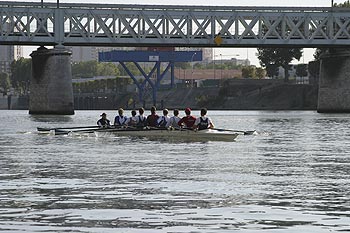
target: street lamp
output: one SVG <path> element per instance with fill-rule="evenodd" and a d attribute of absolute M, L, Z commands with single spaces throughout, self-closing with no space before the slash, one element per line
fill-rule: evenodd
<path fill-rule="evenodd" d="M 220 62 L 221 70 L 220 79 L 222 80 L 223 64 L 222 66 L 222 54 L 220 54 Z"/>
<path fill-rule="evenodd" d="M 216 73 L 215 68 L 215 50 L 214 48 L 213 61 L 213 67 L 214 75 L 214 79 L 216 79 L 216 76 L 215 71 Z"/>
<path fill-rule="evenodd" d="M 193 54 L 190 61 L 191 63 L 191 86 L 192 88 L 194 83 L 193 80 L 193 61 L 194 57 L 196 54 L 196 52 L 194 53 Z"/>
<path fill-rule="evenodd" d="M 231 58 L 231 62 L 232 61 L 234 56 L 235 57 L 241 56 L 238 54 L 233 54 L 225 55 L 223 54 L 215 55 L 215 51 L 214 53 L 213 58 L 213 66 L 214 76 L 214 80 L 216 77 L 216 66 L 215 68 L 216 57 L 219 57 L 220 55 L 221 74 L 220 72 L 221 79 L 223 76 L 223 57 L 225 57 L 226 56 Z M 235 58 L 235 65 L 237 65 L 237 59 Z"/>

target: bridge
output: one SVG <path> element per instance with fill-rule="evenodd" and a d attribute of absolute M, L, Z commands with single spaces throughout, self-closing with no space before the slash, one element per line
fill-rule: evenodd
<path fill-rule="evenodd" d="M 318 8 L 280 7 L 245 7 L 223 6 L 184 6 L 150 5 L 78 4 L 63 4 L 23 2 L 0 2 L 0 45 L 36 45 L 41 46 L 38 50 L 32 53 L 33 80 L 31 80 L 30 113 L 49 114 L 74 114 L 71 79 L 70 52 L 63 46 L 83 46 L 162 47 L 288 47 L 313 48 L 320 47 L 333 48 L 331 53 L 324 56 L 321 63 L 318 108 L 318 112 L 350 112 L 350 82 L 348 78 L 350 74 L 350 53 L 346 49 L 350 44 L 350 9 L 327 7 Z M 53 50 L 48 50 L 42 46 L 54 45 Z"/>
<path fill-rule="evenodd" d="M 260 47 L 264 46 L 333 47 L 346 46 L 350 45 L 350 9 L 325 7 L 320 8 L 278 7 L 246 7 L 224 6 L 180 6 L 158 5 L 123 5 L 101 4 L 74 4 L 62 3 L 58 5 L 54 3 L 12 2 L 0 2 L 0 43 L 12 45 L 54 45 L 77 46 L 153 46 L 224 47 Z"/>

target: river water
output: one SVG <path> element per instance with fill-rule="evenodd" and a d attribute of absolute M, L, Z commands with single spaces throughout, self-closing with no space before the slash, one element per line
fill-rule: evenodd
<path fill-rule="evenodd" d="M 92 136 L 57 136 L 36 134 L 36 127 L 45 127 L 94 125 L 101 112 L 93 111 L 76 111 L 75 116 L 30 116 L 27 111 L 0 111 L 0 232 L 148 232 L 211 232 L 323 232 L 350 231 L 350 115 L 344 114 L 330 115 L 307 111 L 208 111 L 217 128 L 227 128 L 239 130 L 257 130 L 259 134 L 252 136 L 239 136 L 235 142 L 198 142 L 188 143 L 168 141 L 149 141 L 145 139 L 125 138 L 96 138 Z M 107 111 L 111 119 L 116 112 Z"/>

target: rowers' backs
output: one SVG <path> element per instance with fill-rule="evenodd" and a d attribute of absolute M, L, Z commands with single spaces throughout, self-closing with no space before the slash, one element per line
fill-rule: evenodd
<path fill-rule="evenodd" d="M 146 117 L 144 115 L 144 109 L 142 108 L 139 109 L 139 113 L 137 116 L 135 110 L 131 110 L 131 117 L 124 116 L 124 110 L 121 108 L 118 109 L 118 115 L 114 119 L 114 127 L 121 127 L 121 126 L 142 128 L 146 126 L 150 127 L 167 128 L 178 128 L 196 129 L 201 130 L 209 128 L 215 128 L 210 118 L 206 116 L 207 112 L 205 108 L 201 109 L 201 117 L 197 118 L 191 115 L 191 109 L 186 107 L 185 112 L 186 116 L 179 118 L 179 110 L 175 109 L 173 112 L 173 116 L 169 118 L 168 113 L 169 113 L 168 109 L 163 109 L 163 116 L 158 116 L 156 112 L 156 108 L 154 105 L 150 110 L 151 114 Z M 98 125 L 101 126 L 109 125 L 110 123 L 106 116 L 105 112 L 101 116 L 102 118 L 98 121 Z"/>

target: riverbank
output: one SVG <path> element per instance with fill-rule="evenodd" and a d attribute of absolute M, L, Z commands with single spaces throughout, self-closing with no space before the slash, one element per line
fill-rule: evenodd
<path fill-rule="evenodd" d="M 169 108 L 182 108 L 186 106 L 196 109 L 207 107 L 208 109 L 227 110 L 317 110 L 318 86 L 306 84 L 288 84 L 274 80 L 258 80 L 248 81 L 235 80 L 224 83 L 221 88 L 215 87 L 187 88 L 181 89 L 163 90 L 158 92 L 158 100 L 163 101 L 163 106 Z M 146 105 L 152 105 L 151 97 L 149 98 Z"/>
<path fill-rule="evenodd" d="M 219 85 L 222 87 L 213 86 L 209 87 L 188 87 L 160 90 L 157 93 L 157 109 L 166 108 L 172 109 L 179 108 L 190 107 L 194 109 L 198 109 L 205 107 L 209 109 L 222 110 L 317 110 L 318 87 L 316 85 L 302 84 L 290 84 L 282 82 L 279 80 L 227 80 Z M 137 108 L 142 106 L 148 109 L 154 104 L 151 93 L 145 95 L 145 101 L 141 103 L 137 101 L 137 93 L 111 93 L 107 94 L 103 93 L 95 93 L 93 94 L 74 94 L 74 104 L 76 110 L 101 110 L 116 109 L 120 107 L 127 109 Z M 7 97 L 0 98 L 0 109 L 17 109 L 28 109 L 28 97 L 18 97 L 12 96 L 10 105 Z"/>

